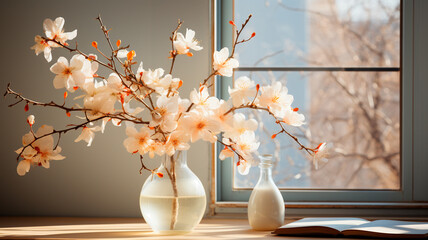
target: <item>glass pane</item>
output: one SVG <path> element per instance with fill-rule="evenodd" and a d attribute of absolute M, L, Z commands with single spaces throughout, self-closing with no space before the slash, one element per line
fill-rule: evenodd
<path fill-rule="evenodd" d="M 273 67 L 296 66 L 329 66 L 352 67 L 360 66 L 375 67 L 399 67 L 400 27 L 400 0 L 235 0 L 235 21 L 239 23 L 244 21 L 250 13 L 254 16 L 244 31 L 243 36 L 250 36 L 252 32 L 256 32 L 256 36 L 250 42 L 237 46 L 237 56 L 241 67 Z"/>
<path fill-rule="evenodd" d="M 297 144 L 284 134 L 280 134 L 272 142 L 271 135 L 279 131 L 279 127 L 274 123 L 269 115 L 253 111 L 245 112 L 258 120 L 261 124 L 257 133 L 261 142 L 259 153 L 274 153 L 275 161 L 273 173 L 275 181 L 280 188 L 350 189 L 400 189 L 400 79 L 399 72 L 243 72 L 237 71 L 236 78 L 242 75 L 249 76 L 258 83 L 263 85 L 275 80 L 283 82 L 295 99 L 292 107 L 297 107 L 306 117 L 306 123 L 302 128 L 288 127 L 289 131 L 298 137 L 304 145 L 315 147 L 321 142 L 325 141 L 330 144 L 330 156 L 328 162 L 321 163 L 317 171 L 305 152 L 299 150 Z M 258 180 L 259 172 L 258 167 L 253 167 L 249 175 L 243 176 L 234 171 L 234 188 L 252 188 Z M 257 166 L 258 162 L 254 162 L 252 166 Z"/>

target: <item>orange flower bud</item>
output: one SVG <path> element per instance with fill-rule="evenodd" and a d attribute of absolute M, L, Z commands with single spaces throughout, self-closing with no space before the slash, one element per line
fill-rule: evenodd
<path fill-rule="evenodd" d="M 177 88 L 177 89 L 181 87 L 183 83 L 182 79 L 181 81 L 180 79 L 178 87 Z"/>
<path fill-rule="evenodd" d="M 255 37 L 256 33 L 254 31 L 251 36 L 251 38 Z"/>
<path fill-rule="evenodd" d="M 131 61 L 132 61 L 136 54 L 134 50 L 133 50 L 129 52 L 128 51 L 127 58 L 130 62 Z"/>
<path fill-rule="evenodd" d="M 68 95 L 68 92 L 64 92 L 64 99 L 66 99 Z"/>
<path fill-rule="evenodd" d="M 258 92 L 260 88 L 260 84 L 257 84 L 256 87 L 257 92 Z"/>
<path fill-rule="evenodd" d="M 69 118 L 71 115 L 69 111 L 66 111 L 66 114 Z"/>
<path fill-rule="evenodd" d="M 277 134 L 273 134 L 271 137 L 271 139 L 272 139 L 276 138 Z"/>
<path fill-rule="evenodd" d="M 119 48 L 121 44 L 121 40 L 119 40 L 121 39 L 117 40 L 116 45 L 118 48 Z"/>
<path fill-rule="evenodd" d="M 163 178 L 164 174 L 163 176 L 163 173 L 157 172 L 156 174 L 159 178 Z"/>
<path fill-rule="evenodd" d="M 98 49 L 98 45 L 96 41 L 93 41 L 92 43 L 92 47 L 96 48 L 97 49 Z"/>
<path fill-rule="evenodd" d="M 24 108 L 24 109 L 26 113 L 29 109 L 29 104 L 27 103 Z"/>
<path fill-rule="evenodd" d="M 229 21 L 229 25 L 230 24 L 236 27 L 235 23 L 233 22 L 235 21 Z"/>
<path fill-rule="evenodd" d="M 193 55 L 193 53 L 189 52 L 188 51 L 187 56 L 192 57 Z"/>
<path fill-rule="evenodd" d="M 300 109 L 298 108 L 294 108 L 293 111 L 296 112 Z"/>

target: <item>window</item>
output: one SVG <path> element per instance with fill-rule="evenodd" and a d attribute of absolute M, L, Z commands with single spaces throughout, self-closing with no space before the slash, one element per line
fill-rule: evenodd
<path fill-rule="evenodd" d="M 259 82 L 277 80 L 287 81 L 287 86 L 295 98 L 295 102 L 308 118 L 308 130 L 297 130 L 294 134 L 300 134 L 307 143 L 325 140 L 336 142 L 334 158 L 316 172 L 297 150 L 280 150 L 275 152 L 284 163 L 278 163 L 276 180 L 286 201 L 297 206 L 307 203 L 324 203 L 339 202 L 343 203 L 362 202 L 413 202 L 415 193 L 419 189 L 423 200 L 428 200 L 428 194 L 415 185 L 428 181 L 414 166 L 420 164 L 425 167 L 422 158 L 414 157 L 413 140 L 412 83 L 413 75 L 412 63 L 413 19 L 413 1 L 357 0 L 352 1 L 338 0 L 277 1 L 261 0 L 217 1 L 218 19 L 217 49 L 231 45 L 232 31 L 227 23 L 234 16 L 237 23 L 250 13 L 254 13 L 253 23 L 257 21 L 262 23 L 249 26 L 249 32 L 257 31 L 257 36 L 264 35 L 258 43 L 254 41 L 238 49 L 239 68 L 235 72 L 235 77 L 246 75 Z M 219 203 L 230 201 L 246 202 L 257 179 L 258 168 L 254 168 L 249 178 L 234 174 L 232 161 L 217 161 L 217 182 L 215 201 Z M 296 149 L 295 145 L 285 137 L 272 145 L 266 145 L 265 152 L 277 149 Z M 227 86 L 233 82 L 233 78 L 222 78 L 216 89 L 223 96 L 227 96 Z M 268 126 L 264 126 L 268 136 L 275 132 Z"/>
<path fill-rule="evenodd" d="M 322 140 L 332 145 L 329 160 L 317 169 L 307 160 L 307 156 L 303 151 L 299 151 L 287 135 L 280 135 L 271 141 L 270 136 L 278 130 L 276 124 L 267 122 L 261 125 L 258 132 L 261 140 L 259 151 L 273 153 L 276 158 L 273 177 L 280 188 L 369 189 L 400 189 L 400 77 L 399 72 L 400 54 L 400 0 L 377 1 L 369 0 L 312 0 L 306 1 L 234 0 L 234 12 L 236 22 L 243 21 L 250 13 L 254 13 L 254 19 L 244 31 L 244 36 L 256 31 L 258 37 L 250 42 L 237 48 L 237 58 L 241 63 L 235 74 L 235 79 L 241 75 L 249 76 L 262 85 L 276 81 L 282 82 L 295 97 L 293 107 L 297 107 L 307 118 L 305 127 L 287 129 L 309 146 L 317 146 Z M 248 176 L 244 176 L 234 173 L 233 188 L 248 188 L 254 186 L 258 176 L 258 169 L 253 167 L 253 173 Z M 269 119 L 269 114 L 247 111 L 259 119 Z M 266 28 L 270 24 L 277 27 Z"/>

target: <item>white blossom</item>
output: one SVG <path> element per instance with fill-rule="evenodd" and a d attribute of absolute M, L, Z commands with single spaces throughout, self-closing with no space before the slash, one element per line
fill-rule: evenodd
<path fill-rule="evenodd" d="M 184 37 L 182 33 L 177 33 L 176 41 L 175 39 L 173 42 L 174 48 L 176 49 L 178 54 L 188 54 L 190 49 L 197 51 L 199 51 L 203 49 L 202 47 L 198 46 L 199 42 L 195 39 L 194 40 L 195 33 L 194 31 L 190 29 L 186 29 L 186 36 Z"/>
<path fill-rule="evenodd" d="M 35 42 L 36 44 L 31 47 L 35 52 L 36 55 L 39 55 L 42 51 L 44 54 L 44 56 L 47 61 L 47 62 L 51 62 L 52 59 L 51 46 L 48 42 L 39 35 L 35 36 Z"/>
<path fill-rule="evenodd" d="M 152 114 L 152 119 L 150 122 L 149 126 L 152 127 L 160 126 L 161 130 L 165 132 L 170 132 L 174 130 L 177 126 L 177 121 L 174 119 L 178 111 L 178 95 L 170 98 L 162 95 L 158 97 L 156 103 L 157 107 L 152 111 L 151 116 Z"/>
<path fill-rule="evenodd" d="M 234 113 L 233 116 L 232 120 L 231 125 L 229 128 L 225 130 L 224 137 L 229 138 L 235 138 L 241 135 L 247 131 L 254 131 L 256 130 L 258 126 L 258 122 L 254 119 L 249 119 L 247 120 L 244 114 L 240 113 Z"/>
<path fill-rule="evenodd" d="M 318 169 L 320 160 L 321 161 L 326 162 L 329 155 L 327 145 L 324 141 L 324 143 L 320 143 L 315 149 L 314 153 L 312 155 L 312 160 L 316 170 L 317 169 Z"/>
<path fill-rule="evenodd" d="M 75 142 L 78 142 L 82 140 L 88 143 L 87 145 L 88 147 L 91 146 L 93 140 L 95 136 L 95 132 L 100 131 L 102 127 L 98 126 L 90 128 L 85 126 L 86 127 L 83 127 L 81 134 L 75 140 Z"/>
<path fill-rule="evenodd" d="M 233 73 L 233 69 L 238 67 L 239 63 L 236 59 L 232 58 L 229 59 L 229 49 L 226 47 L 219 51 L 215 51 L 213 55 L 213 69 L 219 73 L 217 74 L 223 75 L 221 76 L 231 77 Z"/>
<path fill-rule="evenodd" d="M 90 70 L 89 66 L 83 66 L 86 64 L 91 64 L 81 55 L 74 55 L 71 60 L 69 65 L 67 58 L 61 57 L 56 61 L 58 62 L 51 66 L 50 71 L 57 75 L 56 76 L 53 81 L 54 86 L 56 89 L 65 88 L 70 92 L 74 92 L 76 87 L 82 87 L 85 83 L 86 76 L 91 74 L 86 71 Z"/>
<path fill-rule="evenodd" d="M 187 131 L 190 135 L 190 139 L 192 143 L 200 139 L 211 142 L 215 142 L 217 139 L 216 135 L 220 128 L 217 121 L 213 120 L 209 112 L 202 108 L 197 108 L 190 111 L 185 116 L 180 119 L 180 129 Z"/>
<path fill-rule="evenodd" d="M 127 53 L 128 55 L 129 51 L 125 49 L 122 49 L 117 52 L 117 57 L 120 58 L 127 58 Z M 134 58 L 136 55 L 135 53 Z"/>
<path fill-rule="evenodd" d="M 237 107 L 243 104 L 249 103 L 251 101 L 256 97 L 256 90 L 254 87 L 257 85 L 252 80 L 245 76 L 242 76 L 235 80 L 234 86 L 233 90 L 230 86 L 228 90 L 234 106 Z"/>
<path fill-rule="evenodd" d="M 158 141 L 153 141 L 153 143 L 148 146 L 147 151 L 149 155 L 150 158 L 154 158 L 155 156 L 156 155 L 161 156 L 165 154 L 165 148 L 163 143 Z"/>
<path fill-rule="evenodd" d="M 261 107 L 265 107 L 268 108 L 275 114 L 286 108 L 290 108 L 292 103 L 294 99 L 293 96 L 288 94 L 288 90 L 285 86 L 283 87 L 281 83 L 282 82 L 275 82 L 271 84 L 273 85 L 265 86 L 261 87 L 261 94 L 258 98 L 258 103 Z"/>
<path fill-rule="evenodd" d="M 220 152 L 219 156 L 220 160 L 224 160 L 224 159 L 233 157 L 234 156 L 234 152 L 229 148 L 227 146 Z"/>
<path fill-rule="evenodd" d="M 231 127 L 233 123 L 233 113 L 229 111 L 231 107 L 230 106 L 229 101 L 220 100 L 219 103 L 219 107 L 212 110 L 213 114 L 213 119 L 217 121 L 219 126 L 220 126 L 220 131 L 224 131 L 224 132 L 228 131 Z"/>
<path fill-rule="evenodd" d="M 25 148 L 21 155 L 23 159 L 18 165 L 17 170 L 18 174 L 22 176 L 29 171 L 29 167 L 31 164 L 40 165 L 48 169 L 50 165 L 49 162 L 51 160 L 61 160 L 65 158 L 65 157 L 59 154 L 61 151 L 61 147 L 57 146 L 54 150 L 54 140 L 52 135 L 44 136 L 53 132 L 53 127 L 46 125 L 42 125 L 35 134 L 36 137 L 42 137 L 34 142 L 35 138 L 31 132 L 24 135 L 22 139 L 23 146 L 27 146 L 28 144 L 32 143 L 30 147 Z M 20 154 L 23 149 L 22 147 L 14 152 Z"/>
<path fill-rule="evenodd" d="M 195 104 L 209 109 L 214 109 L 219 107 L 219 99 L 213 96 L 210 96 L 208 92 L 207 87 L 206 85 L 201 85 L 203 86 L 200 86 L 199 90 L 194 89 L 190 94 L 190 101 Z"/>
<path fill-rule="evenodd" d="M 149 151 L 149 147 L 155 142 L 150 137 L 153 133 L 153 131 L 149 129 L 150 128 L 144 126 L 140 128 L 140 131 L 138 131 L 133 127 L 129 126 L 127 127 L 126 128 L 126 133 L 128 137 L 128 138 L 125 139 L 123 143 L 128 152 L 133 153 L 137 153 L 137 151 L 140 155 L 144 155 L 144 154 Z"/>
<path fill-rule="evenodd" d="M 113 76 L 109 77 L 108 81 L 94 81 L 88 82 L 84 85 L 83 90 L 87 93 L 84 96 L 84 107 L 91 110 L 87 112 L 87 114 L 89 119 L 94 119 L 103 115 L 104 114 L 112 114 L 116 111 L 115 108 L 115 103 L 120 99 L 120 95 L 118 90 L 119 86 L 116 78 L 113 73 Z"/>
<path fill-rule="evenodd" d="M 77 35 L 77 30 L 75 30 L 71 32 L 64 32 L 63 28 L 65 22 L 64 18 L 60 17 L 57 17 L 54 22 L 50 19 L 45 19 L 43 23 L 43 27 L 45 32 L 46 37 L 50 39 L 55 40 L 61 43 L 61 44 L 65 44 L 67 40 L 71 40 L 75 38 Z"/>
<path fill-rule="evenodd" d="M 251 164 L 247 161 L 242 159 L 240 160 L 239 160 L 237 164 L 237 168 L 238 172 L 242 175 L 246 175 L 248 174 L 251 167 Z"/>
<path fill-rule="evenodd" d="M 299 110 L 296 108 L 294 109 L 290 107 L 288 108 L 284 108 L 278 115 L 282 120 L 285 123 L 291 126 L 296 126 L 296 127 L 300 126 L 304 124 L 305 117 L 304 115 L 297 112 Z"/>
<path fill-rule="evenodd" d="M 176 151 L 183 150 L 187 150 L 191 147 L 188 143 L 189 139 L 189 135 L 182 131 L 173 131 L 167 138 L 167 140 L 165 144 L 165 152 L 168 156 L 172 156 L 175 152 Z"/>
<path fill-rule="evenodd" d="M 253 131 L 245 131 L 245 132 L 235 139 L 237 148 L 235 148 L 243 154 L 243 155 L 247 155 L 250 153 L 257 151 L 258 148 L 260 144 L 260 142 L 257 142 L 255 134 Z"/>

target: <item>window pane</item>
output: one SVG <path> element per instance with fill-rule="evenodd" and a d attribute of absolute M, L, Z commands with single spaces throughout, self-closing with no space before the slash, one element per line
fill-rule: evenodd
<path fill-rule="evenodd" d="M 238 46 L 237 55 L 241 67 L 325 66 L 337 66 L 346 67 L 353 66 L 382 67 L 399 67 L 400 25 L 400 0 L 235 0 L 235 22 L 242 22 L 249 14 L 253 14 L 252 20 L 244 31 L 243 36 L 250 36 L 252 32 L 257 32 L 256 37 L 249 42 Z"/>
<path fill-rule="evenodd" d="M 261 122 L 258 134 L 261 143 L 259 153 L 274 153 L 275 161 L 273 173 L 275 181 L 280 188 L 362 189 L 400 189 L 400 79 L 399 72 L 307 72 L 303 73 L 295 72 L 250 72 L 236 71 L 234 77 L 248 76 L 262 85 L 275 81 L 280 81 L 287 86 L 289 93 L 293 95 L 295 99 L 292 107 L 297 107 L 306 117 L 306 123 L 302 128 L 288 127 L 289 131 L 299 137 L 304 144 L 316 147 L 320 142 L 325 141 L 331 144 L 331 151 L 329 161 L 325 163 L 320 163 L 319 169 L 315 170 L 314 166 L 307 158 L 307 154 L 299 150 L 297 144 L 284 134 L 280 134 L 272 142 L 271 135 L 280 131 L 273 121 L 262 121 L 266 119 L 272 119 L 269 115 L 253 111 L 246 112 Z M 258 179 L 258 168 L 253 166 L 250 174 L 243 176 L 234 171 L 234 188 L 252 188 Z"/>

